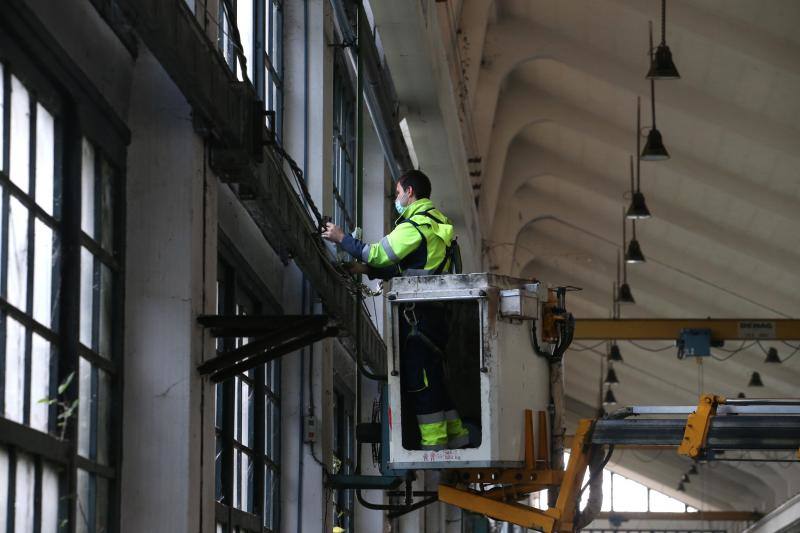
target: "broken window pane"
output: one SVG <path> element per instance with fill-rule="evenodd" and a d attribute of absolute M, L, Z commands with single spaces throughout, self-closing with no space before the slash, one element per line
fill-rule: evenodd
<path fill-rule="evenodd" d="M 27 454 L 22 453 L 18 453 L 16 457 L 16 472 L 14 512 L 15 521 L 15 525 L 14 529 L 15 533 L 29 533 L 34 531 L 34 500 L 35 478 L 35 465 L 32 457 Z"/>
<path fill-rule="evenodd" d="M 92 238 L 96 238 L 95 231 L 95 151 L 93 146 L 88 140 L 84 139 L 82 151 L 81 192 L 81 229 Z"/>
<path fill-rule="evenodd" d="M 52 290 L 54 259 L 54 239 L 53 230 L 39 219 L 35 219 L 34 224 L 34 285 L 33 318 L 49 328 L 52 324 L 54 305 Z"/>
<path fill-rule="evenodd" d="M 54 203 L 54 157 L 55 153 L 54 134 L 54 118 L 41 104 L 37 104 L 36 123 L 36 162 L 35 171 L 36 179 L 35 183 L 36 201 L 47 213 L 52 215 Z"/>
<path fill-rule="evenodd" d="M 50 377 L 51 347 L 49 342 L 38 335 L 34 333 L 32 337 L 31 373 L 30 412 L 30 426 L 44 432 L 48 432 L 49 412 L 49 404 L 40 401 L 56 397 L 54 392 L 50 390 Z"/>
<path fill-rule="evenodd" d="M 20 310 L 27 311 L 27 283 L 28 249 L 28 222 L 29 212 L 15 197 L 9 197 L 9 222 L 7 278 L 7 298 L 9 302 Z"/>
<path fill-rule="evenodd" d="M 5 319 L 6 323 L 5 400 L 5 418 L 21 423 L 24 421 L 24 412 L 25 354 L 25 329 L 21 324 L 6 315 Z"/>
<path fill-rule="evenodd" d="M 80 341 L 85 347 L 93 348 L 93 321 L 94 279 L 94 263 L 95 259 L 88 249 L 81 247 L 81 254 L 80 311 Z"/>
<path fill-rule="evenodd" d="M 11 88 L 10 155 L 10 178 L 23 192 L 28 192 L 30 179 L 30 99 L 28 91 L 20 81 L 12 74 L 11 79 Z"/>

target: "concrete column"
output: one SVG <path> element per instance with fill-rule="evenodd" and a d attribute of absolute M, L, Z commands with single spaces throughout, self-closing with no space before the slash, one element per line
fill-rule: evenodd
<path fill-rule="evenodd" d="M 211 201 L 214 180 L 204 168 L 204 143 L 192 130 L 191 112 L 187 102 L 146 47 L 142 46 L 134 69 L 129 119 L 132 141 L 128 151 L 127 188 L 126 318 L 124 368 L 124 418 L 121 532 L 163 531 L 193 533 L 214 531 L 214 487 L 213 388 L 199 377 L 195 367 L 203 358 L 213 356 L 214 346 L 195 321 L 198 314 L 214 311 L 216 270 L 216 200 Z"/>

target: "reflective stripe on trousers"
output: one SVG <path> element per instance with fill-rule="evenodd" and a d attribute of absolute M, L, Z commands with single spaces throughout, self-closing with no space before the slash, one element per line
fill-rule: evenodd
<path fill-rule="evenodd" d="M 447 428 L 447 422 L 444 411 L 437 411 L 437 412 L 426 414 L 418 414 L 417 419 L 421 435 L 421 445 L 423 449 L 430 450 L 434 450 L 445 449 L 448 441 Z"/>

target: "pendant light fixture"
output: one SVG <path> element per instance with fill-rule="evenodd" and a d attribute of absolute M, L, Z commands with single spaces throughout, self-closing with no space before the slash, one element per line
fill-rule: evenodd
<path fill-rule="evenodd" d="M 683 475 L 681 481 L 683 483 L 690 483 L 691 481 L 690 477 L 689 477 L 688 473 L 684 474 Z"/>
<path fill-rule="evenodd" d="M 630 158 L 630 169 L 631 191 L 632 194 L 631 203 L 625 216 L 630 219 L 641 219 L 650 218 L 651 214 L 645 202 L 645 198 L 640 189 L 640 158 L 637 157 L 636 172 L 636 183 L 634 189 L 634 180 L 633 157 Z M 641 98 L 637 96 L 637 111 L 636 134 L 636 154 L 639 154 L 641 150 L 640 146 L 641 134 Z"/>
<path fill-rule="evenodd" d="M 677 488 L 677 491 L 681 492 L 685 492 L 685 488 L 683 483 L 681 482 L 680 482 Z"/>
<path fill-rule="evenodd" d="M 780 364 L 781 360 L 775 347 L 769 347 L 766 358 L 764 362 L 769 363 Z"/>
<path fill-rule="evenodd" d="M 633 237 L 629 243 L 627 243 L 627 250 L 625 254 L 625 263 L 641 263 L 646 261 L 636 237 L 636 219 L 632 220 L 633 233 Z M 626 243 L 626 218 L 623 216 L 623 247 Z"/>
<path fill-rule="evenodd" d="M 608 385 L 616 384 L 620 383 L 613 367 L 610 363 L 605 378 L 604 383 Z"/>
<path fill-rule="evenodd" d="M 688 474 L 693 475 L 698 475 L 699 472 L 698 471 L 696 464 L 692 464 L 689 471 L 688 470 Z"/>
<path fill-rule="evenodd" d="M 652 53 L 652 41 L 651 44 L 651 62 L 649 70 L 646 77 L 650 79 L 668 80 L 673 79 L 679 79 L 680 75 L 673 61 L 671 52 L 665 41 L 666 19 L 666 0 L 662 0 L 661 21 L 661 42 L 655 52 L 655 54 Z"/>
<path fill-rule="evenodd" d="M 606 390 L 606 393 L 603 401 L 604 405 L 613 405 L 617 403 L 616 399 L 613 392 L 610 387 Z"/>
<path fill-rule="evenodd" d="M 631 288 L 627 282 L 627 268 L 626 263 L 623 263 L 622 270 L 623 268 L 623 277 L 620 285 L 620 256 L 621 252 L 617 251 L 617 284 L 619 288 L 616 295 L 616 302 L 621 303 L 635 303 L 635 300 L 632 294 Z M 624 223 L 624 217 L 623 219 L 623 225 Z"/>
<path fill-rule="evenodd" d="M 764 385 L 762 381 L 758 372 L 752 372 L 750 380 L 748 384 L 748 387 L 764 387 Z"/>
<path fill-rule="evenodd" d="M 616 344 L 616 340 L 611 344 L 607 359 L 610 362 L 617 362 L 621 363 L 623 360 L 619 346 Z"/>
<path fill-rule="evenodd" d="M 640 155 L 641 159 L 648 161 L 657 161 L 669 159 L 669 154 L 664 145 L 661 134 L 656 126 L 654 78 L 650 78 L 651 94 L 652 125 L 644 148 Z M 650 39 L 651 57 L 652 55 L 652 21 L 650 24 Z"/>

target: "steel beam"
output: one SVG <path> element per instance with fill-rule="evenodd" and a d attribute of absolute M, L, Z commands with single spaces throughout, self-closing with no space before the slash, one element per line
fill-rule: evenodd
<path fill-rule="evenodd" d="M 252 217 L 269 243 L 283 257 L 291 257 L 305 274 L 320 297 L 326 310 L 351 337 L 351 342 L 344 343 L 350 353 L 361 350 L 365 364 L 378 374 L 386 374 L 386 346 L 357 297 L 347 286 L 347 278 L 333 266 L 316 228 L 285 173 L 283 161 L 275 149 L 264 145 L 269 136 L 265 126 L 262 104 L 249 84 L 237 81 L 212 42 L 208 39 L 183 0 L 118 0 L 118 4 L 128 20 L 190 103 L 197 128 L 208 134 L 212 141 L 212 167 L 221 177 L 238 184 L 239 200 Z"/>
<path fill-rule="evenodd" d="M 800 448 L 800 416 L 754 416 L 735 415 L 731 416 L 716 416 L 711 419 L 707 440 L 707 448 L 713 450 L 795 450 Z M 609 419 L 597 420 L 592 438 L 592 444 L 624 446 L 654 446 L 677 447 L 683 440 L 687 422 L 685 418 L 665 419 Z"/>
<path fill-rule="evenodd" d="M 709 329 L 713 340 L 800 340 L 800 320 L 790 319 L 576 319 L 574 340 L 678 340 L 682 329 Z"/>

